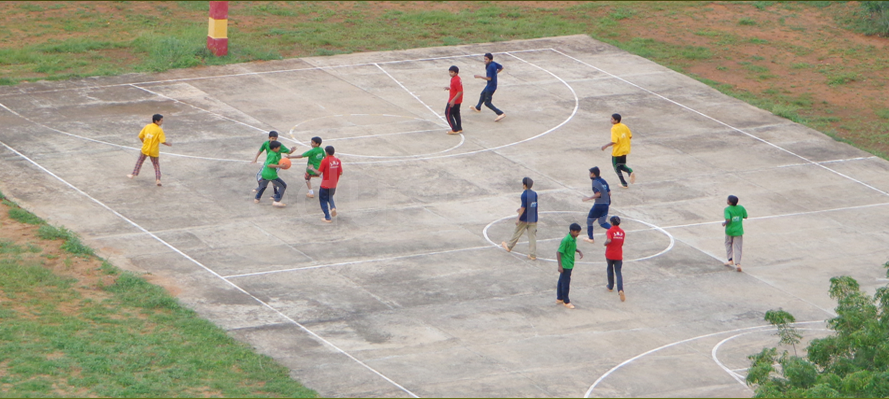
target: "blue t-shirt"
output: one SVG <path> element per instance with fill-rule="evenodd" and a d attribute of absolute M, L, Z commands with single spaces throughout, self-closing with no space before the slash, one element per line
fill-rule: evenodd
<path fill-rule="evenodd" d="M 598 178 L 592 179 L 592 189 L 594 193 L 601 193 L 600 197 L 595 199 L 594 205 L 610 205 L 610 196 L 607 194 L 610 192 L 610 188 L 607 182 L 601 177 L 596 177 Z"/>
<path fill-rule="evenodd" d="M 525 209 L 519 219 L 520 221 L 530 223 L 538 223 L 537 193 L 529 189 L 524 191 L 521 196 L 521 206 Z"/>
<path fill-rule="evenodd" d="M 498 74 L 497 71 L 503 67 L 501 65 L 493 61 L 491 61 L 486 67 L 486 77 L 491 79 L 487 81 L 486 90 L 497 90 L 497 78 Z"/>

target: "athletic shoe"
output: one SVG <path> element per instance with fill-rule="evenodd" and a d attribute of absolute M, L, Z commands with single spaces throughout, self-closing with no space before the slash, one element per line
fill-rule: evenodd
<path fill-rule="evenodd" d="M 629 182 L 634 185 L 636 178 L 635 172 L 631 172 L 629 178 Z"/>
<path fill-rule="evenodd" d="M 468 107 L 475 112 L 477 113 L 481 112 L 480 109 L 472 106 Z"/>
<path fill-rule="evenodd" d="M 507 252 L 511 252 L 511 250 L 508 246 L 506 242 L 502 242 L 501 245 Z"/>
<path fill-rule="evenodd" d="M 730 260 L 730 261 L 724 263 L 725 266 L 729 267 L 733 267 L 735 266 L 733 261 Z"/>
<path fill-rule="evenodd" d="M 337 215 L 337 213 L 336 208 L 331 208 L 330 210 L 331 216 L 336 217 Z"/>
<path fill-rule="evenodd" d="M 276 207 L 282 208 L 286 206 L 286 204 L 276 201 L 271 204 Z"/>
<path fill-rule="evenodd" d="M 576 307 L 573 304 L 569 303 L 563 303 L 563 304 L 566 308 L 573 309 Z"/>
<path fill-rule="evenodd" d="M 594 239 L 587 238 L 583 238 L 583 241 L 587 242 L 592 244 L 596 242 L 595 241 Z"/>
<path fill-rule="evenodd" d="M 536 259 L 536 256 L 528 255 L 528 257 L 527 255 L 528 259 L 533 260 L 531 261 L 536 261 L 537 257 Z"/>
<path fill-rule="evenodd" d="M 497 122 L 498 122 L 506 117 L 505 113 L 503 113 L 496 117 L 494 121 Z"/>
<path fill-rule="evenodd" d="M 449 135 L 457 135 L 461 133 L 457 131 L 456 131 L 450 131 L 446 133 Z"/>
<path fill-rule="evenodd" d="M 136 176 L 132 174 L 128 174 L 127 177 L 131 179 L 132 179 Z"/>
<path fill-rule="evenodd" d="M 332 223 L 332 221 L 333 220 L 324 218 L 321 220 L 327 223 Z"/>
<path fill-rule="evenodd" d="M 464 133 L 463 132 L 463 130 L 459 130 L 459 131 L 454 132 L 458 134 Z"/>
<path fill-rule="evenodd" d="M 625 291 L 619 291 L 620 300 L 623 302 L 624 302 L 626 298 L 624 292 Z"/>
<path fill-rule="evenodd" d="M 740 264 L 736 264 L 735 267 L 736 265 L 736 271 L 738 272 L 742 272 L 742 269 Z"/>

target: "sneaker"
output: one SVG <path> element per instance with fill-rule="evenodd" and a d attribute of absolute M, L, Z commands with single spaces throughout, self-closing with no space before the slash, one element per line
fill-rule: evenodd
<path fill-rule="evenodd" d="M 629 182 L 634 185 L 636 178 L 635 172 L 631 172 L 629 178 Z"/>
<path fill-rule="evenodd" d="M 624 292 L 625 291 L 619 291 L 619 296 L 621 301 L 624 302 L 626 298 Z"/>
<path fill-rule="evenodd" d="M 505 113 L 503 113 L 496 117 L 494 121 L 497 122 L 498 122 L 505 118 L 506 117 Z"/>
<path fill-rule="evenodd" d="M 728 267 L 733 267 L 735 266 L 733 261 L 730 260 L 724 263 L 724 265 Z"/>
<path fill-rule="evenodd" d="M 502 242 L 501 245 L 507 252 L 511 252 L 511 250 L 508 246 L 506 242 Z"/>
<path fill-rule="evenodd" d="M 446 134 L 451 135 L 458 135 L 462 133 L 462 131 L 450 131 Z"/>
<path fill-rule="evenodd" d="M 481 112 L 480 109 L 472 106 L 468 107 L 473 111 L 477 113 Z"/>
<path fill-rule="evenodd" d="M 276 201 L 274 201 L 271 205 L 277 207 L 282 208 L 286 206 L 286 204 Z"/>
<path fill-rule="evenodd" d="M 587 238 L 583 238 L 583 241 L 587 242 L 592 244 L 596 242 L 595 241 L 594 239 Z"/>
<path fill-rule="evenodd" d="M 573 304 L 569 303 L 563 303 L 563 304 L 566 308 L 573 309 L 576 307 Z"/>
<path fill-rule="evenodd" d="M 451 130 L 446 133 L 449 135 L 453 135 L 458 134 L 455 131 Z"/>
<path fill-rule="evenodd" d="M 531 255 L 527 255 L 528 259 L 532 261 L 536 261 L 536 256 Z"/>
<path fill-rule="evenodd" d="M 337 215 L 337 213 L 336 208 L 331 208 L 330 210 L 331 216 L 336 217 Z"/>
<path fill-rule="evenodd" d="M 330 219 L 324 218 L 321 220 L 327 223 L 332 223 L 332 220 Z"/>
<path fill-rule="evenodd" d="M 561 305 L 564 304 L 564 301 L 559 299 L 559 300 L 556 301 L 556 305 L 557 304 Z"/>
<path fill-rule="evenodd" d="M 128 174 L 127 177 L 131 179 L 132 179 L 136 176 L 132 174 Z"/>
<path fill-rule="evenodd" d="M 310 193 L 306 193 L 306 198 L 315 198 L 315 194 Z"/>
<path fill-rule="evenodd" d="M 736 265 L 736 271 L 738 272 L 742 272 L 742 269 L 740 264 L 736 264 L 735 267 Z"/>
<path fill-rule="evenodd" d="M 463 130 L 459 130 L 454 133 L 458 134 L 462 134 L 463 132 Z"/>

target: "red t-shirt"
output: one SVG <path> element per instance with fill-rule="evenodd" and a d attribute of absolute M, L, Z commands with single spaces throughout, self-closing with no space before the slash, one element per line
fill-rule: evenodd
<path fill-rule="evenodd" d="M 462 81 L 458 74 L 457 76 L 452 77 L 450 84 L 449 96 L 448 101 L 452 100 L 456 94 L 463 91 Z M 462 104 L 463 97 L 462 92 L 461 95 L 455 100 L 454 104 Z"/>
<path fill-rule="evenodd" d="M 321 184 L 321 188 L 328 188 L 326 189 L 336 188 L 339 177 L 343 172 L 341 162 L 339 159 L 333 156 L 327 156 L 322 160 L 318 169 L 323 175 Z"/>
<path fill-rule="evenodd" d="M 622 247 L 624 243 L 625 235 L 624 231 L 617 226 L 613 226 L 606 232 L 606 237 L 612 241 L 606 246 L 605 257 L 609 260 L 622 260 Z"/>

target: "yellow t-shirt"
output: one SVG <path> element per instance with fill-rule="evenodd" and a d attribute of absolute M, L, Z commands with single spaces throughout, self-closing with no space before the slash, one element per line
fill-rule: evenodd
<path fill-rule="evenodd" d="M 142 129 L 138 137 L 143 140 L 143 145 L 141 151 L 142 153 L 151 157 L 159 157 L 159 145 L 165 142 L 165 135 L 163 129 L 155 123 L 150 123 Z"/>
<path fill-rule="evenodd" d="M 612 126 L 611 131 L 611 142 L 616 143 L 613 145 L 612 156 L 616 157 L 629 154 L 631 150 L 631 142 L 632 134 L 629 128 L 625 125 L 621 123 L 617 123 Z"/>

